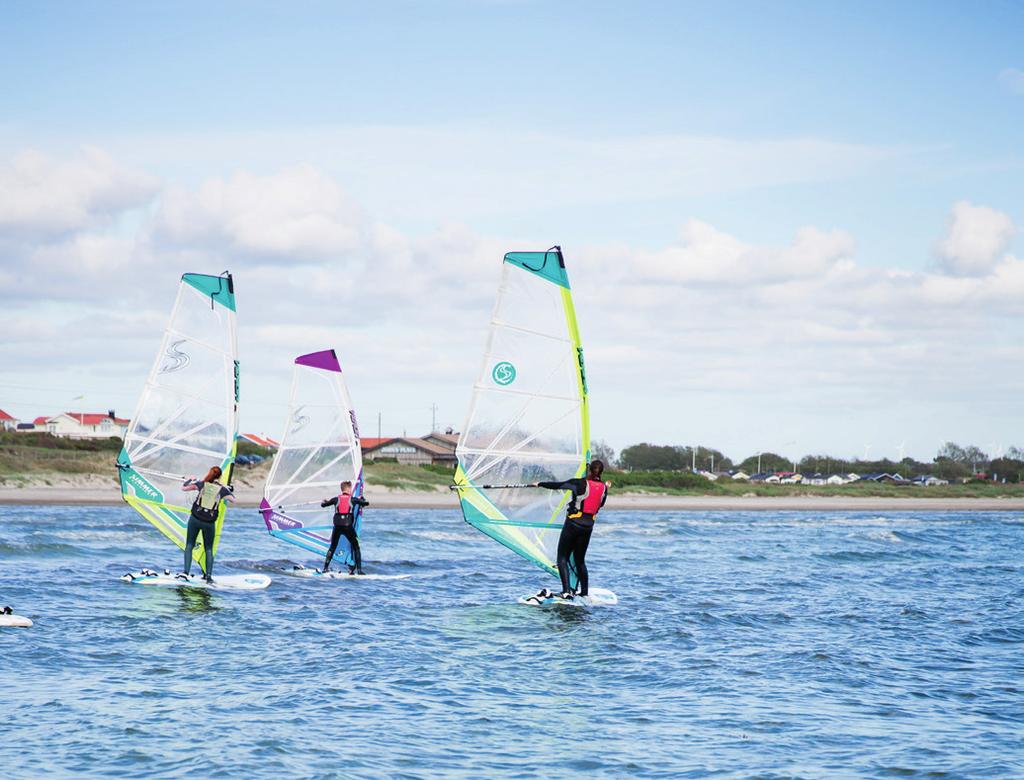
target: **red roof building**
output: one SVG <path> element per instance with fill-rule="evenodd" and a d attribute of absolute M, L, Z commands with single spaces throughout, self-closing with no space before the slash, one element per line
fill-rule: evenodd
<path fill-rule="evenodd" d="M 270 438 L 250 433 L 239 434 L 239 438 L 261 447 L 276 449 L 280 443 Z"/>
<path fill-rule="evenodd" d="M 94 426 L 102 424 L 104 420 L 110 419 L 114 424 L 127 426 L 131 420 L 124 418 L 119 418 L 110 413 L 106 414 L 94 413 L 66 412 L 64 414 L 77 421 L 80 425 L 87 426 Z"/>
<path fill-rule="evenodd" d="M 360 439 L 361 450 L 365 453 L 369 450 L 375 449 L 385 443 L 392 441 L 392 438 L 388 437 L 377 438 L 373 437 L 366 437 Z"/>

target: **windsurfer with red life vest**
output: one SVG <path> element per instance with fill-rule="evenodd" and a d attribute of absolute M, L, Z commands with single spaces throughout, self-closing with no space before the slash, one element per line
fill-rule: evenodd
<path fill-rule="evenodd" d="M 560 598 L 569 599 L 574 596 L 570 580 L 570 572 L 574 571 L 578 582 L 578 595 L 586 597 L 588 593 L 588 573 L 585 558 L 597 513 L 604 506 L 611 483 L 602 481 L 604 463 L 596 459 L 589 463 L 587 477 L 570 479 L 562 482 L 538 482 L 538 487 L 554 490 L 571 490 L 572 497 L 567 509 L 566 519 L 560 535 L 557 550 L 557 564 L 562 586 Z"/>
<path fill-rule="evenodd" d="M 349 573 L 363 575 L 359 542 L 355 528 L 355 507 L 365 507 L 369 505 L 369 501 L 360 496 L 351 496 L 352 484 L 349 480 L 340 484 L 340 494 L 321 503 L 321 507 L 335 506 L 335 513 L 333 519 L 333 527 L 330 545 L 326 555 L 323 572 L 327 572 L 341 537 L 344 536 L 349 543 L 354 564 L 349 566 Z"/>

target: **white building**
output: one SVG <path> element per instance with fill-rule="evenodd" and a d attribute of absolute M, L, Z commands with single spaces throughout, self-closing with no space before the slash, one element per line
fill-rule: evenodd
<path fill-rule="evenodd" d="M 120 437 L 125 436 L 130 420 L 116 417 L 112 409 L 108 414 L 90 413 L 66 412 L 46 419 L 42 425 L 37 418 L 35 431 L 45 431 L 55 436 L 78 439 Z"/>

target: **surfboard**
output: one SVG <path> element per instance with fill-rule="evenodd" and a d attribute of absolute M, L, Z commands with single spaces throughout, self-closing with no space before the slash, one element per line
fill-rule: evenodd
<path fill-rule="evenodd" d="M 588 597 L 576 596 L 570 599 L 561 599 L 558 594 L 545 589 L 535 594 L 518 598 L 518 604 L 541 607 L 558 606 L 585 607 L 593 607 L 614 606 L 619 602 L 615 593 L 609 590 L 600 588 L 590 588 Z"/>
<path fill-rule="evenodd" d="M 226 575 L 214 575 L 212 583 L 208 583 L 200 576 L 194 574 L 186 578 L 180 578 L 166 570 L 162 573 L 146 569 L 139 572 L 128 573 L 119 578 L 126 583 L 172 587 L 183 587 L 200 588 L 212 590 L 258 590 L 267 588 L 271 583 L 271 578 L 265 574 L 255 573 L 232 574 Z"/>
<path fill-rule="evenodd" d="M 33 625 L 33 621 L 29 618 L 11 613 L 4 612 L 0 614 L 0 627 L 30 627 Z"/>
<path fill-rule="evenodd" d="M 288 569 L 279 569 L 280 573 L 290 576 L 314 579 L 363 580 L 398 580 L 410 578 L 410 574 L 400 574 L 394 575 L 369 573 L 361 575 L 340 571 L 330 571 L 325 573 L 318 569 L 299 566 Z"/>

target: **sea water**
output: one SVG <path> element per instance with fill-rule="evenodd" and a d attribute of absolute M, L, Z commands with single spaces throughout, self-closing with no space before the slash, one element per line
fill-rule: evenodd
<path fill-rule="evenodd" d="M 619 606 L 597 609 L 520 607 L 515 598 L 556 581 L 464 524 L 456 511 L 369 510 L 362 545 L 369 572 L 411 575 L 400 580 L 324 581 L 277 576 L 267 591 L 231 593 L 143 587 L 118 581 L 129 568 L 181 568 L 180 552 L 128 508 L 0 506 L 0 600 L 37 622 L 32 629 L 0 629 L 0 775 L 6 778 L 131 777 L 650 777 L 1023 776 L 1024 756 L 1024 517 L 1019 513 L 603 512 L 588 555 L 593 583 L 618 592 Z M 216 568 L 223 573 L 319 561 L 266 535 L 256 511 L 231 509 Z"/>

